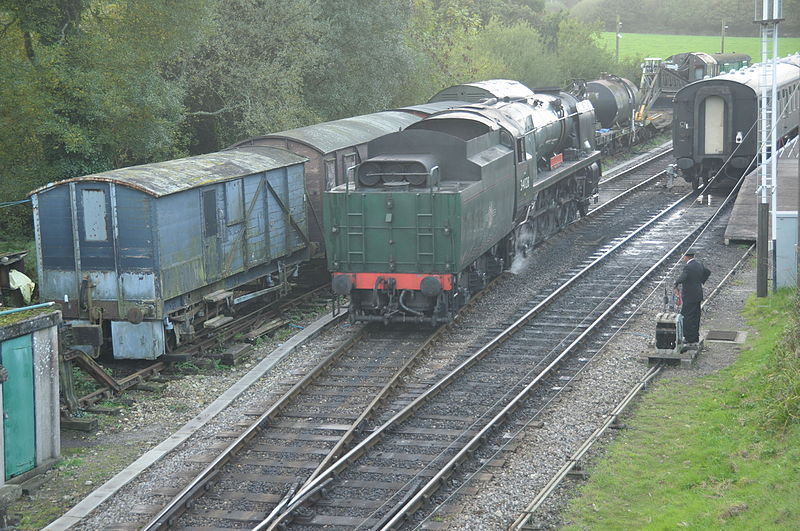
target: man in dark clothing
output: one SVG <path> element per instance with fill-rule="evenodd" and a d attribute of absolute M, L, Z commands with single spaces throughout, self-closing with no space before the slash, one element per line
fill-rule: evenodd
<path fill-rule="evenodd" d="M 680 275 L 675 282 L 675 291 L 680 283 L 682 303 L 681 313 L 683 317 L 683 331 L 685 343 L 698 343 L 701 307 L 703 296 L 702 284 L 709 278 L 710 272 L 703 264 L 694 258 L 695 252 L 690 249 L 683 255 L 684 267 Z"/>

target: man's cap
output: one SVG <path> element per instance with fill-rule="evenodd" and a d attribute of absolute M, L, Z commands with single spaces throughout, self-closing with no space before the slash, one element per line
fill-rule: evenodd
<path fill-rule="evenodd" d="M 696 252 L 695 249 L 691 248 L 684 253 L 685 256 L 691 256 L 691 257 L 695 256 Z"/>

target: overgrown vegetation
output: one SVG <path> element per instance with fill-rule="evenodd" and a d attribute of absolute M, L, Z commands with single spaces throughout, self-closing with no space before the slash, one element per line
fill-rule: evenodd
<path fill-rule="evenodd" d="M 49 182 L 111 169 L 216 150 L 248 137 L 318 122 L 422 102 L 448 84 L 500 76 L 521 80 L 533 86 L 563 86 L 570 77 L 593 77 L 604 71 L 621 72 L 610 54 L 596 42 L 597 28 L 569 18 L 565 12 L 546 12 L 544 0 L 320 0 L 312 3 L 304 0 L 198 0 L 190 3 L 173 0 L 0 0 L 0 135 L 0 223 L 0 239 L 32 238 L 30 204 L 7 205 L 25 199 L 30 191 Z"/>
<path fill-rule="evenodd" d="M 785 290 L 767 299 L 751 299 L 744 310 L 751 325 L 758 330 L 735 364 L 719 373 L 686 385 L 667 380 L 657 384 L 628 423 L 629 428 L 612 443 L 606 457 L 595 468 L 580 497 L 574 501 L 566 517 L 574 529 L 617 529 L 689 527 L 703 529 L 725 526 L 742 529 L 786 529 L 795 527 L 800 518 L 800 484 L 797 479 L 800 468 L 800 365 L 798 334 L 800 315 L 796 293 Z"/>
<path fill-rule="evenodd" d="M 756 396 L 763 389 L 758 409 L 763 410 L 763 421 L 765 428 L 785 432 L 800 426 L 800 299 L 795 292 L 785 290 L 775 304 L 768 306 L 762 306 L 759 299 L 751 299 L 744 310 L 752 324 L 759 329 L 761 337 L 755 348 L 763 349 L 764 367 L 751 392 Z"/>

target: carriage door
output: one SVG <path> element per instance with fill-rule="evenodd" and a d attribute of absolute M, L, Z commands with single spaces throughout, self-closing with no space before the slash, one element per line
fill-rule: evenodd
<path fill-rule="evenodd" d="M 218 233 L 217 205 L 216 190 L 212 189 L 202 192 L 203 234 L 205 280 L 209 281 L 217 279 L 220 273 L 219 240 Z"/>
<path fill-rule="evenodd" d="M 8 380 L 2 384 L 2 402 L 5 473 L 5 480 L 33 469 L 35 465 L 35 416 L 32 338 L 29 334 L 1 342 L 0 347 L 0 362 L 8 371 Z"/>
<path fill-rule="evenodd" d="M 704 143 L 704 151 L 706 155 L 722 154 L 724 149 L 724 116 L 725 104 L 723 98 L 718 96 L 710 96 L 704 100 L 705 112 Z"/>

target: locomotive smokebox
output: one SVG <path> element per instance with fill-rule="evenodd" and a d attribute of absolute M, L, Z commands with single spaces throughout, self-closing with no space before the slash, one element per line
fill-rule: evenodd
<path fill-rule="evenodd" d="M 616 76 L 607 76 L 602 79 L 586 82 L 586 95 L 595 108 L 596 117 L 603 128 L 611 128 L 616 125 L 626 125 L 630 120 L 635 109 L 636 109 L 639 96 L 636 86 L 629 80 Z"/>

